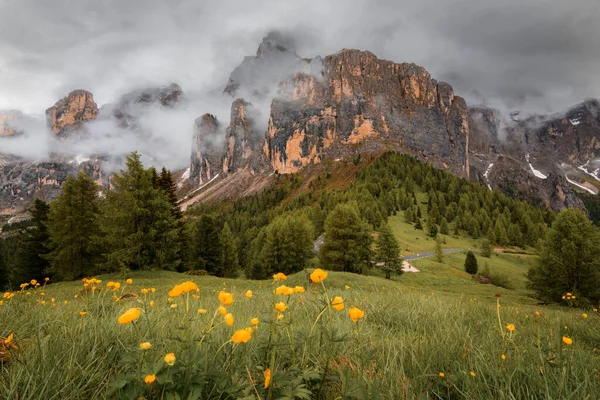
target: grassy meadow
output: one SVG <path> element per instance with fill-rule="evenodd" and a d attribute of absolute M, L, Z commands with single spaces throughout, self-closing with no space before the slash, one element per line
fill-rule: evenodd
<path fill-rule="evenodd" d="M 430 258 L 414 262 L 423 272 L 404 275 L 394 280 L 331 271 L 322 283 L 312 283 L 303 271 L 283 281 L 246 281 L 164 272 L 144 272 L 96 277 L 101 283 L 68 282 L 23 289 L 0 305 L 0 337 L 14 335 L 10 343 L 1 345 L 0 399 L 100 399 L 107 398 L 180 399 L 227 398 L 264 399 L 320 398 L 327 399 L 525 399 L 600 399 L 600 317 L 593 312 L 563 307 L 539 306 L 521 290 L 520 277 L 515 291 L 473 283 L 457 266 L 464 254 L 452 254 L 443 265 Z M 234 320 L 229 326 L 219 310 L 219 291 L 233 293 L 233 303 L 224 307 Z M 196 283 L 199 289 L 172 298 L 168 294 L 176 285 L 188 280 Z M 514 255 L 503 255 L 490 259 L 490 265 L 516 269 Z M 142 311 L 135 321 L 122 325 L 118 318 L 133 307 Z M 275 295 L 274 290 L 282 285 L 306 288 L 303 293 Z M 348 314 L 352 306 L 364 311 L 364 318 L 353 321 Z M 335 297 L 343 298 L 343 309 L 339 311 L 327 305 L 340 302 Z M 119 289 L 106 287 L 108 282 L 119 282 Z M 139 344 L 149 342 L 151 347 L 142 351 Z"/>

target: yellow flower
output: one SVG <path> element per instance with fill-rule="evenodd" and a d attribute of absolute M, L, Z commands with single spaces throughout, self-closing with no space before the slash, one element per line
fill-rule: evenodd
<path fill-rule="evenodd" d="M 133 282 L 134 281 L 130 278 L 126 280 L 127 285 L 128 284 L 132 284 Z"/>
<path fill-rule="evenodd" d="M 281 302 L 275 304 L 275 309 L 279 312 L 283 312 L 287 309 L 287 305 L 285 303 Z"/>
<path fill-rule="evenodd" d="M 581 315 L 583 316 L 582 317 L 585 319 L 589 318 L 587 317 L 589 316 L 585 313 Z"/>
<path fill-rule="evenodd" d="M 20 286 L 21 289 L 23 289 L 27 287 L 28 285 L 29 287 L 29 283 L 22 283 Z"/>
<path fill-rule="evenodd" d="M 319 283 L 326 279 L 326 278 L 328 274 L 327 272 L 319 268 L 317 268 L 310 274 L 310 278 L 312 282 L 317 283 Z"/>
<path fill-rule="evenodd" d="M 175 303 L 173 304 L 171 304 L 170 308 L 175 309 L 173 308 L 177 308 L 177 304 Z"/>
<path fill-rule="evenodd" d="M 85 316 L 87 313 L 88 312 L 82 311 L 78 313 L 81 315 L 79 316 Z"/>
<path fill-rule="evenodd" d="M 173 366 L 176 360 L 174 353 L 169 353 L 164 357 L 164 361 L 167 365 L 172 366 Z"/>
<path fill-rule="evenodd" d="M 278 295 L 282 295 L 286 293 L 288 288 L 286 285 L 281 285 L 275 289 L 275 294 Z"/>
<path fill-rule="evenodd" d="M 250 340 L 251 336 L 251 332 L 252 330 L 250 327 L 250 330 L 244 329 L 237 330 L 231 337 L 231 340 L 235 343 L 246 343 Z"/>
<path fill-rule="evenodd" d="M 223 291 L 220 291 L 218 295 L 218 298 L 222 305 L 227 306 L 231 305 L 233 302 L 233 295 L 234 294 Z"/>
<path fill-rule="evenodd" d="M 350 286 L 346 285 L 345 284 L 345 289 L 348 290 L 350 289 Z M 442 373 L 441 373 L 442 375 L 444 374 Z"/>
<path fill-rule="evenodd" d="M 36 285 L 37 284 L 37 280 L 34 279 L 30 281 L 31 286 L 32 285 Z"/>
<path fill-rule="evenodd" d="M 154 293 L 156 292 L 156 289 L 155 288 L 151 288 L 151 292 Z"/>
<path fill-rule="evenodd" d="M 51 303 L 54 303 L 55 302 L 55 298 L 51 298 Z"/>
<path fill-rule="evenodd" d="M 470 374 L 473 378 L 474 377 L 476 376 L 476 373 L 473 371 L 471 371 Z"/>
<path fill-rule="evenodd" d="M 113 290 L 116 291 L 120 289 L 121 285 L 119 282 L 115 282 L 114 287 L 113 285 Z"/>
<path fill-rule="evenodd" d="M 206 314 L 207 312 L 207 310 L 205 309 L 199 308 L 198 311 L 198 313 L 202 314 Z"/>
<path fill-rule="evenodd" d="M 141 293 L 145 295 L 148 294 L 149 290 L 148 292 L 148 289 L 145 288 L 141 290 Z"/>
<path fill-rule="evenodd" d="M 282 320 L 284 317 L 283 313 L 277 315 L 277 320 Z"/>
<path fill-rule="evenodd" d="M 231 313 L 227 313 L 224 317 L 225 322 L 228 326 L 232 327 L 234 323 L 234 317 Z"/>
<path fill-rule="evenodd" d="M 287 278 L 288 277 L 284 274 L 280 272 L 278 273 L 273 275 L 274 281 L 278 281 L 281 280 L 285 281 Z"/>
<path fill-rule="evenodd" d="M 348 314 L 349 312 L 349 317 L 354 321 L 352 322 L 356 322 L 364 317 L 364 311 L 363 311 L 356 307 L 353 307 L 349 309 Z"/>
<path fill-rule="evenodd" d="M 294 292 L 297 293 L 303 293 L 305 292 L 305 288 L 302 286 L 297 286 L 293 288 Z"/>
<path fill-rule="evenodd" d="M 511 323 L 510 323 L 506 325 L 506 329 L 510 332 L 516 331 L 515 330 L 515 325 Z"/>
<path fill-rule="evenodd" d="M 130 308 L 118 318 L 118 322 L 123 325 L 127 324 L 139 318 L 141 311 L 139 308 Z"/>
<path fill-rule="evenodd" d="M 441 373 L 440 371 L 439 376 L 443 378 L 444 376 L 445 378 L 445 375 L 442 371 Z"/>
<path fill-rule="evenodd" d="M 501 356 L 502 360 L 506 360 L 506 358 L 507 358 L 505 354 L 502 354 Z"/>
<path fill-rule="evenodd" d="M 253 292 L 251 290 L 247 290 L 245 294 L 245 296 L 247 299 L 251 299 L 253 295 Z"/>
<path fill-rule="evenodd" d="M 156 304 L 155 303 L 154 301 L 150 301 L 149 305 L 152 307 Z"/>
<path fill-rule="evenodd" d="M 221 315 L 224 316 L 227 314 L 227 311 L 225 307 L 221 306 L 219 306 L 218 310 Z"/>
<path fill-rule="evenodd" d="M 150 342 L 143 342 L 142 344 L 141 342 L 139 346 L 141 350 L 147 350 L 151 348 L 152 346 Z"/>
<path fill-rule="evenodd" d="M 50 279 L 51 278 L 47 277 L 43 279 L 46 281 L 46 282 L 50 280 Z"/>
<path fill-rule="evenodd" d="M 41 301 L 40 303 L 41 305 L 45 305 L 47 303 L 45 301 Z"/>
<path fill-rule="evenodd" d="M 14 337 L 14 333 L 12 333 L 5 339 L 3 340 L 4 344 L 8 344 L 12 341 Z"/>
<path fill-rule="evenodd" d="M 542 314 L 538 311 L 536 311 L 535 314 L 536 316 L 540 316 Z"/>
<path fill-rule="evenodd" d="M 168 294 L 171 297 L 177 297 L 185 293 L 191 292 L 194 291 L 199 291 L 198 287 L 195 283 L 190 281 L 187 281 L 183 283 L 175 286 Z"/>
<path fill-rule="evenodd" d="M 153 383 L 156 379 L 156 378 L 154 374 L 150 375 L 147 375 L 144 379 L 145 383 L 149 384 Z"/>
<path fill-rule="evenodd" d="M 174 298 L 170 297 L 166 300 L 170 303 L 174 301 Z"/>
<path fill-rule="evenodd" d="M 573 342 L 571 338 L 564 336 L 563 335 L 562 340 L 563 342 L 568 345 L 571 345 Z"/>
<path fill-rule="evenodd" d="M 259 319 L 257 318 L 252 318 L 251 321 L 250 321 L 252 325 L 258 325 L 259 323 Z"/>
<path fill-rule="evenodd" d="M 338 296 L 339 297 L 334 297 L 334 299 L 332 301 L 332 308 L 336 309 L 334 310 L 340 311 L 344 309 L 344 302 L 342 298 Z"/>
<path fill-rule="evenodd" d="M 263 373 L 265 381 L 264 382 L 264 387 L 265 389 L 269 388 L 269 387 L 271 383 L 271 372 L 270 368 L 267 368 Z"/>

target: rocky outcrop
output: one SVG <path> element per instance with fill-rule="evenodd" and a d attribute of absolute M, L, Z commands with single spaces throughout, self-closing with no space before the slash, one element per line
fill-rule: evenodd
<path fill-rule="evenodd" d="M 190 172 L 190 180 L 195 184 L 202 184 L 211 180 L 222 170 L 223 148 L 223 133 L 219 131 L 219 123 L 216 117 L 210 114 L 205 114 L 196 120 L 194 126 L 194 136 L 192 146 L 193 150 L 191 159 Z"/>
<path fill-rule="evenodd" d="M 273 101 L 267 136 L 267 149 L 273 168 L 283 173 L 291 173 L 312 162 L 318 162 L 328 154 L 327 149 L 337 142 L 347 145 L 355 145 L 370 141 L 387 142 L 404 151 L 420 156 L 426 160 L 465 177 L 469 175 L 467 144 L 469 131 L 467 106 L 463 99 L 454 95 L 452 87 L 448 84 L 435 81 L 424 68 L 411 64 L 399 64 L 379 59 L 369 52 L 354 50 L 343 50 L 336 54 L 324 58 L 322 72 L 316 75 L 296 74 L 290 81 L 282 83 L 278 98 Z"/>
<path fill-rule="evenodd" d="M 19 111 L 15 110 L 10 110 L 4 111 L 0 110 L 0 137 L 7 136 L 13 136 L 21 133 L 18 128 L 15 127 L 15 122 L 22 120 L 25 117 L 24 114 Z"/>
<path fill-rule="evenodd" d="M 98 112 L 98 108 L 91 93 L 84 90 L 77 90 L 72 92 L 66 97 L 60 100 L 52 107 L 46 110 L 47 122 L 52 133 L 60 137 L 66 137 L 74 131 L 80 128 L 84 122 L 96 119 Z"/>

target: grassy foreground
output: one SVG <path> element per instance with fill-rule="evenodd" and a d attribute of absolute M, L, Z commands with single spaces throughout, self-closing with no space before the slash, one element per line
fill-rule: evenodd
<path fill-rule="evenodd" d="M 0 335 L 4 338 L 14 332 L 13 342 L 1 345 L 0 399 L 43 399 L 142 398 L 149 399 L 252 398 L 399 399 L 419 398 L 514 399 L 600 399 L 600 318 L 591 311 L 586 318 L 581 310 L 520 305 L 493 294 L 502 291 L 488 285 L 476 285 L 478 295 L 445 291 L 432 280 L 422 288 L 416 280 L 434 276 L 424 264 L 421 277 L 405 275 L 393 282 L 376 277 L 330 272 L 323 285 L 311 283 L 303 272 L 290 277 L 284 282 L 229 280 L 164 272 L 140 272 L 125 276 L 103 276 L 93 292 L 78 282 L 60 283 L 19 292 L 0 306 Z M 233 294 L 233 303 L 225 308 L 235 317 L 230 327 L 218 311 L 221 289 Z M 184 294 L 169 302 L 168 291 L 188 279 L 198 284 L 200 291 Z M 260 319 L 247 343 L 233 343 L 232 336 L 237 331 L 252 327 L 251 318 Z M 118 317 L 134 306 L 143 310 L 138 320 L 122 326 Z M 281 285 L 306 287 L 306 292 L 275 296 L 272 291 Z M 354 306 L 364 311 L 364 318 L 353 323 L 347 311 Z M 337 296 L 344 298 L 344 310 L 338 311 L 325 305 Z M 105 286 L 111 280 L 121 283 L 117 292 Z M 284 302 L 288 309 L 279 313 L 273 306 L 278 302 Z M 170 367 L 164 358 L 172 352 L 177 360 Z M 139 348 L 143 341 L 152 344 L 146 351 Z M 254 293 L 250 299 L 244 295 L 249 288 Z M 142 288 L 157 289 L 143 295 Z"/>

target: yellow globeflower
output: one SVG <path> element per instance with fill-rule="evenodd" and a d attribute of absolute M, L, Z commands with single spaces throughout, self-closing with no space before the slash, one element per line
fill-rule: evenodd
<path fill-rule="evenodd" d="M 234 317 L 231 313 L 227 313 L 224 317 L 225 322 L 228 326 L 232 327 L 234 323 Z"/>
<path fill-rule="evenodd" d="M 287 280 L 287 276 L 284 274 L 280 272 L 278 273 L 273 275 L 274 281 L 276 281 L 283 280 L 283 281 Z"/>
<path fill-rule="evenodd" d="M 476 373 L 473 371 L 471 371 L 470 374 L 473 378 L 474 377 L 476 376 Z"/>
<path fill-rule="evenodd" d="M 277 320 L 282 320 L 284 317 L 284 315 L 285 314 L 281 313 L 277 315 Z"/>
<path fill-rule="evenodd" d="M 297 286 L 293 288 L 294 292 L 297 293 L 303 293 L 305 292 L 305 288 L 302 286 Z"/>
<path fill-rule="evenodd" d="M 34 279 L 30 281 L 31 286 L 32 285 L 36 285 L 37 284 L 37 280 Z"/>
<path fill-rule="evenodd" d="M 119 282 L 115 282 L 115 284 L 113 286 L 113 290 L 116 291 L 120 289 L 121 285 Z"/>
<path fill-rule="evenodd" d="M 64 305 L 68 304 L 68 301 L 67 300 L 64 300 L 63 304 L 66 304 Z"/>
<path fill-rule="evenodd" d="M 150 301 L 149 305 L 152 307 L 156 304 L 155 303 L 154 301 Z"/>
<path fill-rule="evenodd" d="M 310 274 L 310 278 L 312 282 L 317 283 L 319 283 L 326 279 L 328 274 L 327 272 L 319 268 L 317 268 Z"/>
<path fill-rule="evenodd" d="M 247 299 L 251 299 L 253 296 L 253 292 L 251 290 L 247 290 L 245 294 L 245 296 Z"/>
<path fill-rule="evenodd" d="M 583 316 L 582 317 L 585 319 L 589 318 L 587 317 L 589 316 L 585 313 L 581 315 Z"/>
<path fill-rule="evenodd" d="M 130 278 L 126 280 L 127 285 L 128 284 L 132 284 L 133 282 L 134 281 Z"/>
<path fill-rule="evenodd" d="M 445 375 L 442 371 L 441 373 L 440 371 L 439 376 L 443 378 L 444 376 L 445 378 Z"/>
<path fill-rule="evenodd" d="M 41 301 L 40 303 L 41 305 L 45 305 L 47 303 L 45 301 Z"/>
<path fill-rule="evenodd" d="M 172 366 L 175 364 L 176 358 L 174 354 L 175 353 L 169 353 L 164 357 L 164 361 L 167 365 Z"/>
<path fill-rule="evenodd" d="M 504 354 L 501 355 L 502 360 L 506 360 L 507 356 Z"/>
<path fill-rule="evenodd" d="M 510 323 L 506 325 L 506 329 L 510 332 L 516 331 L 515 330 L 515 325 L 511 323 Z"/>
<path fill-rule="evenodd" d="M 141 350 L 147 350 L 151 348 L 152 346 L 150 342 L 143 342 L 142 344 L 141 342 L 139 346 Z"/>
<path fill-rule="evenodd" d="M 82 311 L 78 313 L 82 316 L 84 316 L 88 313 L 84 311 Z"/>
<path fill-rule="evenodd" d="M 264 387 L 265 389 L 269 388 L 269 387 L 271 383 L 271 372 L 270 368 L 267 368 L 263 373 L 265 381 L 264 382 Z"/>
<path fill-rule="evenodd" d="M 154 293 L 156 292 L 156 289 L 155 288 L 151 288 L 151 292 Z"/>
<path fill-rule="evenodd" d="M 147 375 L 144 379 L 145 383 L 149 384 L 153 383 L 156 379 L 156 378 L 154 374 L 150 375 Z"/>
<path fill-rule="evenodd" d="M 206 314 L 207 312 L 207 310 L 205 309 L 199 308 L 198 311 L 198 313 L 202 314 Z"/>
<path fill-rule="evenodd" d="M 51 278 L 47 277 L 43 279 L 46 281 L 46 282 L 50 280 L 50 279 Z"/>
<path fill-rule="evenodd" d="M 233 302 L 233 295 L 234 294 L 223 291 L 220 291 L 218 295 L 218 298 L 222 305 L 224 306 L 228 306 L 232 304 Z"/>
<path fill-rule="evenodd" d="M 535 311 L 535 315 L 538 316 L 542 315 L 541 314 L 539 311 Z"/>
<path fill-rule="evenodd" d="M 287 309 L 287 305 L 285 303 L 281 302 L 275 304 L 275 309 L 279 312 L 283 312 Z"/>
<path fill-rule="evenodd" d="M 290 288 L 285 285 L 280 285 L 282 286 L 277 287 L 275 291 L 275 294 L 278 295 L 285 295 L 289 294 Z M 292 294 L 294 293 L 292 288 Z"/>
<path fill-rule="evenodd" d="M 171 304 L 170 308 L 175 309 L 173 308 L 177 308 L 177 304 L 175 303 L 173 304 Z"/>
<path fill-rule="evenodd" d="M 338 296 L 339 297 L 334 297 L 334 299 L 332 301 L 332 308 L 336 309 L 334 310 L 340 311 L 344 309 L 344 302 L 342 298 Z"/>
<path fill-rule="evenodd" d="M 259 319 L 257 318 L 252 318 L 251 321 L 250 321 L 252 325 L 258 325 L 259 323 Z"/>
<path fill-rule="evenodd" d="M 123 325 L 127 324 L 139 318 L 141 311 L 139 308 L 130 308 L 118 318 L 118 322 Z"/>
<path fill-rule="evenodd" d="M 564 336 L 563 335 L 562 340 L 565 344 L 570 345 L 574 342 L 573 341 L 571 338 Z"/>
<path fill-rule="evenodd" d="M 225 316 L 227 313 L 227 311 L 225 307 L 221 306 L 219 306 L 218 309 L 219 313 L 223 316 Z"/>
<path fill-rule="evenodd" d="M 148 292 L 148 289 L 145 288 L 141 290 L 141 293 L 145 295 L 148 294 L 149 290 Z"/>
<path fill-rule="evenodd" d="M 348 290 L 350 289 L 350 286 L 346 285 L 345 284 L 345 289 Z M 441 374 L 443 374 L 442 372 Z"/>
<path fill-rule="evenodd" d="M 11 333 L 7 338 L 3 340 L 4 345 L 5 344 L 9 344 L 14 338 L 14 333 Z"/>
<path fill-rule="evenodd" d="M 237 330 L 231 337 L 231 340 L 235 343 L 246 343 L 250 340 L 251 336 L 251 332 L 252 330 L 250 327 L 250 330 L 244 329 Z"/>
<path fill-rule="evenodd" d="M 356 322 L 361 319 L 364 318 L 364 311 L 363 311 L 356 307 L 353 307 L 348 310 L 349 316 L 353 321 L 354 322 Z"/>

